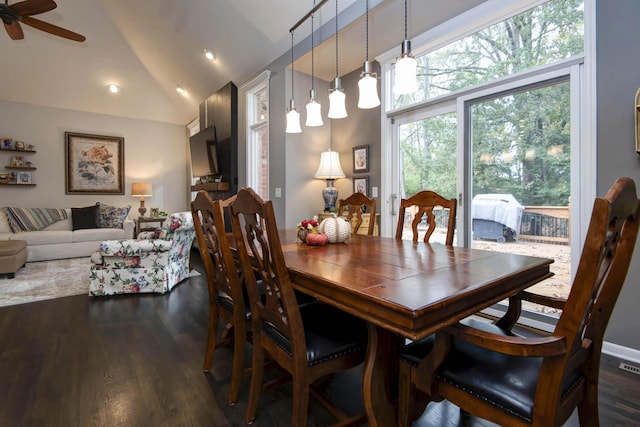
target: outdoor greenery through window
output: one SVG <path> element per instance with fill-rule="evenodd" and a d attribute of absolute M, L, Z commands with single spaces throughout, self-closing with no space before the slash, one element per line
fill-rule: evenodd
<path fill-rule="evenodd" d="M 499 23 L 498 23 L 425 55 L 417 57 L 419 90 L 413 94 L 394 97 L 394 108 L 399 108 L 503 77 L 577 55 L 583 52 L 584 19 L 583 0 L 552 0 Z"/>

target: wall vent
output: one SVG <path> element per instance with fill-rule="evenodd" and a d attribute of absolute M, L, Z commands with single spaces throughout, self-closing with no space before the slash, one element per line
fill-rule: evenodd
<path fill-rule="evenodd" d="M 623 370 L 631 372 L 635 374 L 640 375 L 640 367 L 635 366 L 627 364 L 623 362 L 622 361 L 619 365 L 619 368 Z"/>

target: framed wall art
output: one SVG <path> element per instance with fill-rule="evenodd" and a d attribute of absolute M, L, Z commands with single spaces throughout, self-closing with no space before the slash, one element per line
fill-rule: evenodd
<path fill-rule="evenodd" d="M 26 171 L 21 171 L 17 173 L 16 178 L 16 184 L 30 184 L 32 183 L 31 179 L 31 175 L 30 172 Z"/>
<path fill-rule="evenodd" d="M 359 146 L 353 147 L 353 173 L 360 173 L 369 172 L 369 145 Z"/>
<path fill-rule="evenodd" d="M 365 176 L 363 177 L 354 177 L 353 180 L 354 189 L 354 193 L 358 192 L 368 197 L 369 180 L 369 176 Z"/>
<path fill-rule="evenodd" d="M 124 137 L 119 137 L 65 132 L 66 158 L 66 194 L 105 194 L 124 195 Z"/>

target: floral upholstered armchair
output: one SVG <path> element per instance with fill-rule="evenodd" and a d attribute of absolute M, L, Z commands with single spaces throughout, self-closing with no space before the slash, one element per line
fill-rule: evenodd
<path fill-rule="evenodd" d="M 105 241 L 100 244 L 100 250 L 92 255 L 90 278 L 90 295 L 95 296 L 148 292 L 163 293 L 170 291 L 173 287 L 189 275 L 189 263 L 190 251 L 195 235 L 193 220 L 190 211 L 171 214 L 161 229 L 154 232 L 139 233 L 138 239 Z"/>

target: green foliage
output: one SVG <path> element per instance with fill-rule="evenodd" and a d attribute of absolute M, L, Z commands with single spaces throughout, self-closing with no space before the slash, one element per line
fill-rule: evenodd
<path fill-rule="evenodd" d="M 473 181 L 472 194 L 497 193 L 511 193 L 524 205 L 567 205 L 570 192 L 570 97 L 568 81 L 554 81 L 545 86 L 528 88 L 471 105 Z M 396 97 L 396 107 L 403 106 L 571 57 L 583 51 L 583 0 L 552 0 L 505 21 L 501 22 L 419 58 L 420 90 L 415 94 Z M 404 168 L 403 195 L 409 196 L 423 189 L 431 189 L 449 197 L 456 197 L 456 157 L 457 125 L 454 113 L 407 124 L 401 127 L 401 161 Z"/>

